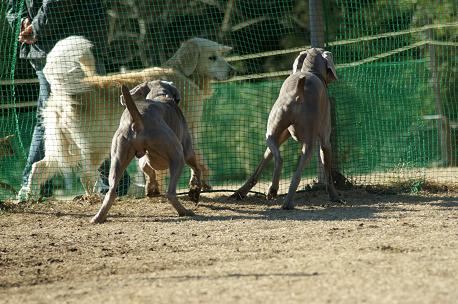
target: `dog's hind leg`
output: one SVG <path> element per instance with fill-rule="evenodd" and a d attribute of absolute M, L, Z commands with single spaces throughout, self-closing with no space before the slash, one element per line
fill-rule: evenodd
<path fill-rule="evenodd" d="M 269 136 L 266 140 L 267 145 L 272 154 L 274 158 L 274 170 L 271 185 L 270 183 L 269 189 L 267 195 L 267 199 L 271 199 L 277 196 L 279 185 L 280 174 L 281 172 L 283 161 L 280 154 L 279 145 L 277 141 L 273 136 Z"/>
<path fill-rule="evenodd" d="M 272 158 L 273 155 L 270 149 L 271 148 L 267 148 L 263 155 L 263 159 L 261 161 L 258 165 L 253 174 L 247 180 L 244 185 L 243 185 L 235 192 L 231 196 L 231 197 L 239 200 L 245 197 L 252 188 L 257 184 L 260 173 L 261 174 L 265 167 Z M 290 137 L 288 130 L 284 130 L 280 137 L 278 141 L 278 146 L 280 145 Z M 277 191 L 278 189 L 278 181 L 277 183 Z M 269 138 L 273 136 L 268 136 Z M 271 187 L 272 189 L 272 184 Z M 270 188 L 269 190 L 270 193 Z"/>
<path fill-rule="evenodd" d="M 257 184 L 259 176 L 262 172 L 265 167 L 272 158 L 272 154 L 270 150 L 270 149 L 267 148 L 263 155 L 263 157 L 254 172 L 240 188 L 233 193 L 230 197 L 239 200 L 245 198 L 249 191 Z"/>
<path fill-rule="evenodd" d="M 272 178 L 272 181 L 267 194 L 267 199 L 271 199 L 277 196 L 279 185 L 280 176 L 282 168 L 283 161 L 281 157 L 279 148 L 290 136 L 289 130 L 284 130 L 281 134 L 277 140 L 276 136 L 267 136 L 266 143 L 269 149 L 273 155 L 275 163 L 274 166 L 274 170 Z"/>
<path fill-rule="evenodd" d="M 179 178 L 182 172 L 184 165 L 183 157 L 179 158 L 170 161 L 170 168 L 169 166 L 170 174 L 170 179 L 168 188 L 167 193 L 167 197 L 169 201 L 175 209 L 178 212 L 179 216 L 190 216 L 194 215 L 194 212 L 185 208 L 178 200 L 176 194 L 176 189 L 178 184 Z"/>
<path fill-rule="evenodd" d="M 101 223 L 106 222 L 107 214 L 117 196 L 116 189 L 123 174 L 129 164 L 135 155 L 135 151 L 132 147 L 128 146 L 125 142 L 123 144 L 122 139 L 117 141 L 117 148 L 112 149 L 111 161 L 109 177 L 108 179 L 109 183 L 109 189 L 105 196 L 101 207 L 96 215 L 91 219 L 91 223 Z M 115 140 L 112 141 L 115 143 Z"/>
<path fill-rule="evenodd" d="M 309 162 L 312 155 L 313 149 L 313 140 L 309 144 L 303 143 L 301 151 L 301 155 L 295 174 L 294 174 L 286 197 L 283 206 L 282 204 L 282 209 L 290 210 L 294 208 L 294 204 L 293 199 L 296 191 L 300 182 L 301 176 L 306 164 Z"/>

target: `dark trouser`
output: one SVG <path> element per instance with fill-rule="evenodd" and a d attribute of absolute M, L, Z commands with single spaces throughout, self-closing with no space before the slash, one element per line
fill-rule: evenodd
<path fill-rule="evenodd" d="M 45 62 L 44 60 L 37 59 L 30 61 L 36 72 L 39 82 L 39 94 L 37 102 L 36 124 L 34 128 L 28 156 L 22 176 L 22 186 L 28 186 L 28 178 L 30 174 L 33 163 L 34 163 L 44 158 L 44 129 L 42 113 L 50 92 L 50 86 L 44 75 L 43 70 Z M 48 181 L 42 188 L 45 195 L 46 196 L 52 192 L 52 184 Z"/>
<path fill-rule="evenodd" d="M 108 157 L 102 164 L 99 168 L 99 172 L 101 173 L 101 181 L 105 187 L 101 189 L 101 193 L 105 194 L 108 190 L 108 186 L 109 184 L 108 179 L 111 161 Z M 130 185 L 130 177 L 126 170 L 123 175 L 116 190 L 118 196 L 126 195 Z M 105 75 L 106 71 L 104 63 L 104 60 L 95 54 L 96 56 L 96 70 L 99 75 Z"/>
<path fill-rule="evenodd" d="M 35 70 L 39 81 L 39 95 L 37 103 L 37 120 L 33 131 L 32 138 L 26 163 L 22 176 L 22 186 L 26 187 L 28 184 L 28 180 L 31 170 L 33 164 L 43 159 L 44 157 L 44 138 L 45 128 L 42 113 L 50 93 L 50 86 L 44 75 L 43 70 L 45 63 L 45 59 L 35 59 L 29 61 Z M 130 178 L 126 171 L 123 176 L 117 189 L 118 196 L 126 195 L 130 184 Z M 108 159 L 101 166 L 99 170 L 101 173 L 101 178 L 103 183 L 108 185 L 108 178 L 110 162 Z M 52 182 L 48 180 L 41 188 L 41 194 L 44 196 L 50 196 L 52 193 Z M 98 64 L 96 68 L 99 74 L 105 74 L 105 69 L 103 64 Z M 108 170 L 106 168 L 108 164 Z"/>

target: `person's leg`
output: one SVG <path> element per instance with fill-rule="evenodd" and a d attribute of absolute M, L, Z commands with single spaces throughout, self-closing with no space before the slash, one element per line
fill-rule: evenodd
<path fill-rule="evenodd" d="M 35 70 L 39 81 L 39 95 L 37 103 L 37 114 L 36 124 L 34 128 L 28 156 L 22 176 L 22 188 L 28 188 L 28 179 L 33 163 L 34 163 L 44 158 L 44 129 L 42 112 L 48 98 L 50 90 L 50 86 L 45 77 L 43 71 L 44 63 L 44 59 L 42 60 L 33 60 L 31 63 Z M 52 195 L 52 184 L 49 180 L 41 187 L 43 196 L 47 197 Z"/>

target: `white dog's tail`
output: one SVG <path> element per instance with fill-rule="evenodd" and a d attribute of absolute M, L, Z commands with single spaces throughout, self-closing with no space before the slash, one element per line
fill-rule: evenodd
<path fill-rule="evenodd" d="M 90 89 L 89 85 L 81 81 L 86 77 L 96 75 L 95 64 L 95 59 L 92 50 L 93 44 L 88 40 L 81 36 L 71 36 L 58 42 L 47 56 L 44 73 L 51 86 L 51 91 L 55 93 L 59 91 L 68 94 L 74 94 L 84 92 Z"/>

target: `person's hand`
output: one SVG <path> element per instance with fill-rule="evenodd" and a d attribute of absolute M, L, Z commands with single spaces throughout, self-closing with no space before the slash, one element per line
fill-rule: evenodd
<path fill-rule="evenodd" d="M 30 25 L 30 19 L 28 18 L 24 18 L 21 22 L 21 28 L 20 32 L 24 31 L 24 29 Z"/>
<path fill-rule="evenodd" d="M 33 30 L 33 29 L 29 18 L 27 18 L 23 20 L 21 26 L 21 31 L 19 35 L 18 41 L 24 43 L 28 44 L 32 44 L 36 42 L 38 40 L 34 37 Z"/>

